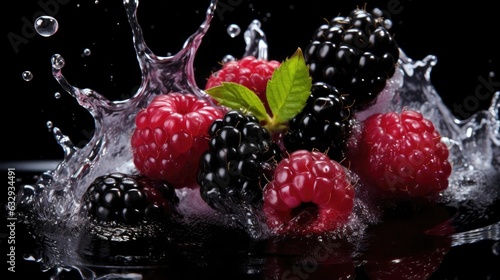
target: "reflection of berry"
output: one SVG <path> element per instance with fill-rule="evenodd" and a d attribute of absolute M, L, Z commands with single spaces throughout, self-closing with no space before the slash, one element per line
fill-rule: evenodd
<path fill-rule="evenodd" d="M 136 117 L 136 127 L 131 140 L 135 166 L 142 174 L 154 179 L 164 179 L 178 188 L 195 182 L 201 154 L 208 148 L 207 131 L 212 122 L 223 115 L 221 110 L 210 105 L 204 100 L 199 99 L 192 94 L 171 93 L 156 96 L 147 108 L 140 111 Z"/>
<path fill-rule="evenodd" d="M 129 225 L 135 225 L 150 220 L 157 222 L 163 222 L 168 221 L 176 211 L 178 200 L 173 188 L 164 182 L 155 181 L 143 176 L 138 176 L 119 173 L 112 173 L 98 177 L 90 184 L 83 197 L 83 204 L 82 208 L 84 212 L 97 221 L 103 223 L 121 223 Z"/>
<path fill-rule="evenodd" d="M 354 191 L 353 187 L 349 181 L 346 172 L 340 164 L 330 159 L 322 153 L 299 150 L 290 154 L 288 158 L 282 160 L 276 167 L 273 181 L 269 182 L 264 191 L 264 204 L 263 208 L 269 227 L 276 233 L 294 232 L 299 233 L 320 233 L 334 230 L 347 221 L 353 207 Z"/>
<path fill-rule="evenodd" d="M 448 160 L 449 152 L 445 144 L 441 142 L 441 137 L 431 121 L 423 117 L 419 112 L 411 110 L 405 110 L 400 113 L 393 112 L 372 115 L 363 122 L 363 130 L 357 146 L 353 148 L 350 158 L 352 169 L 359 173 L 362 180 L 385 192 L 391 192 L 411 197 L 423 196 L 444 190 L 448 185 L 448 178 L 451 173 L 451 166 Z"/>
<path fill-rule="evenodd" d="M 271 141 L 271 137 L 267 129 L 261 126 L 255 117 L 244 114 L 237 110 L 231 110 L 221 119 L 215 120 L 209 129 L 210 146 L 209 150 L 205 152 L 201 158 L 198 180 L 202 197 L 212 208 L 226 212 L 234 212 L 234 206 L 244 203 L 252 204 L 260 203 L 262 198 L 262 188 L 271 178 L 275 163 L 281 158 L 279 147 Z"/>
<path fill-rule="evenodd" d="M 308 99 L 307 103 L 303 110 L 289 122 L 288 130 L 284 136 L 284 144 L 288 152 L 304 149 L 311 151 L 315 150 L 320 152 L 327 153 L 330 158 L 336 161 L 342 161 L 346 155 L 344 154 L 347 140 L 350 135 L 350 121 L 352 117 L 350 109 L 351 104 L 345 95 L 341 95 L 335 87 L 330 86 L 325 83 L 319 82 L 312 85 L 311 94 Z"/>
<path fill-rule="evenodd" d="M 349 16 L 339 16 L 334 18 L 327 24 L 321 25 L 314 34 L 311 42 L 307 47 L 305 51 L 306 62 L 310 65 L 310 71 L 313 81 L 322 81 L 334 86 L 343 92 L 348 93 L 355 104 L 365 104 L 374 100 L 385 86 L 386 80 L 394 74 L 399 55 L 398 45 L 390 33 L 385 27 L 381 12 L 377 10 L 371 13 L 358 8 L 351 12 Z"/>
<path fill-rule="evenodd" d="M 354 262 L 345 260 L 345 262 L 337 263 L 331 263 L 322 259 L 325 255 L 318 255 L 319 259 L 315 258 L 315 255 L 298 255 L 301 257 L 283 257 L 272 255 L 265 258 L 266 263 L 265 278 L 270 280 L 293 279 L 321 280 L 328 279 L 343 280 L 354 279 L 355 274 L 356 275 Z"/>
<path fill-rule="evenodd" d="M 450 234 L 454 232 L 450 214 L 445 207 L 431 203 L 421 205 L 410 203 L 405 203 L 397 206 L 383 218 L 383 222 L 369 229 L 367 233 L 372 236 L 384 238 L 373 238 L 371 243 L 367 245 L 364 255 L 365 263 L 362 268 L 371 279 L 389 280 L 396 279 L 426 280 L 430 278 L 440 265 L 451 246 Z"/>
<path fill-rule="evenodd" d="M 247 56 L 237 60 L 228 62 L 223 65 L 221 69 L 211 74 L 205 87 L 207 89 L 220 85 L 223 82 L 232 82 L 243 85 L 256 93 L 264 104 L 269 113 L 271 112 L 267 103 L 266 92 L 267 82 L 270 80 L 275 69 L 279 67 L 280 62 L 273 60 L 258 59 L 252 56 Z"/>
<path fill-rule="evenodd" d="M 281 280 L 282 279 L 298 279 L 319 280 L 330 279 L 341 280 L 354 279 L 355 274 L 355 265 L 352 257 L 353 247 L 352 243 L 341 239 L 332 238 L 327 235 L 323 235 L 319 239 L 317 235 L 288 235 L 284 236 L 272 237 L 267 240 L 264 251 L 270 255 L 265 258 L 265 279 Z"/>

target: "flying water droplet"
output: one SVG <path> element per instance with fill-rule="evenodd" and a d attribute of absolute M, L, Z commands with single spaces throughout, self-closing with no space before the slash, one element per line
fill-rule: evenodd
<path fill-rule="evenodd" d="M 89 48 L 85 48 L 83 51 L 83 56 L 90 56 L 91 54 L 91 50 Z"/>
<path fill-rule="evenodd" d="M 492 253 L 497 256 L 500 256 L 500 242 L 495 242 L 492 246 Z"/>
<path fill-rule="evenodd" d="M 48 128 L 49 132 L 52 131 L 53 127 L 53 123 L 51 121 L 47 121 L 46 126 Z"/>
<path fill-rule="evenodd" d="M 59 54 L 54 54 L 51 59 L 51 63 L 53 68 L 58 69 L 60 69 L 64 67 L 65 63 L 65 61 L 63 57 Z"/>
<path fill-rule="evenodd" d="M 230 24 L 227 28 L 227 32 L 230 37 L 233 38 L 234 38 L 240 34 L 241 30 L 241 29 L 238 25 L 234 24 Z"/>
<path fill-rule="evenodd" d="M 222 63 L 225 64 L 232 61 L 235 61 L 236 59 L 235 57 L 229 54 L 228 54 L 224 56 L 222 60 Z"/>
<path fill-rule="evenodd" d="M 55 99 L 60 99 L 61 95 L 61 93 L 59 92 L 55 92 L 54 95 Z"/>
<path fill-rule="evenodd" d="M 27 81 L 31 81 L 33 77 L 33 74 L 29 71 L 24 71 L 22 74 L 22 76 L 23 80 Z"/>
<path fill-rule="evenodd" d="M 384 27 L 387 29 L 391 29 L 393 25 L 393 24 L 392 20 L 388 19 L 385 19 L 383 22 Z"/>
<path fill-rule="evenodd" d="M 40 35 L 44 37 L 49 37 L 53 35 L 57 32 L 59 26 L 58 21 L 54 18 L 50 16 L 39 16 L 35 21 L 34 25 L 36 32 Z"/>

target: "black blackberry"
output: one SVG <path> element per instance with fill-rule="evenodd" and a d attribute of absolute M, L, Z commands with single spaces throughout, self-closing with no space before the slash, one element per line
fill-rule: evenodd
<path fill-rule="evenodd" d="M 326 153 L 332 160 L 341 161 L 345 156 L 345 151 L 347 140 L 350 135 L 350 121 L 352 118 L 351 108 L 352 102 L 348 99 L 346 95 L 342 95 L 335 87 L 323 82 L 316 82 L 312 86 L 310 95 L 305 106 L 302 111 L 289 121 L 288 129 L 283 137 L 283 142 L 287 151 L 291 152 L 302 149 L 306 149 L 310 151 L 315 150 Z"/>
<path fill-rule="evenodd" d="M 306 47 L 305 54 L 306 63 L 309 64 L 311 78 L 315 81 L 323 81 L 338 88 L 342 92 L 348 94 L 355 105 L 361 108 L 373 101 L 384 88 L 387 80 L 394 75 L 399 57 L 399 48 L 392 34 L 388 31 L 390 24 L 382 18 L 382 13 L 378 8 L 370 12 L 363 9 L 358 8 L 351 11 L 349 16 L 336 16 L 328 23 L 320 26 L 313 35 L 311 43 Z"/>
<path fill-rule="evenodd" d="M 157 222 L 168 221 L 176 211 L 178 200 L 173 187 L 164 182 L 155 181 L 143 176 L 118 173 L 113 173 L 97 177 L 90 185 L 83 196 L 82 211 L 84 215 L 89 215 L 95 222 L 106 224 L 114 224 L 137 225 L 143 222 L 150 220 Z"/>
<path fill-rule="evenodd" d="M 271 140 L 271 136 L 266 128 L 262 127 L 254 116 L 246 115 L 237 110 L 231 110 L 225 114 L 224 118 L 214 121 L 209 130 L 209 148 L 203 155 L 200 162 L 200 170 L 198 176 L 198 182 L 200 186 L 201 197 L 214 209 L 227 213 L 233 213 L 241 204 L 260 205 L 262 198 L 262 189 L 271 178 L 275 163 L 281 159 L 280 148 Z"/>

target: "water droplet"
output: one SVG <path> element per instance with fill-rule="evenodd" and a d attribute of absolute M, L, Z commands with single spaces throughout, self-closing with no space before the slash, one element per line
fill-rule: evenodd
<path fill-rule="evenodd" d="M 59 92 L 55 92 L 54 95 L 55 98 L 58 99 L 61 97 L 61 93 Z"/>
<path fill-rule="evenodd" d="M 495 78 L 495 72 L 491 71 L 488 73 L 489 77 L 493 78 L 494 76 Z"/>
<path fill-rule="evenodd" d="M 99 0 L 95 0 L 95 4 L 99 4 Z"/>
<path fill-rule="evenodd" d="M 54 54 L 51 59 L 51 63 L 53 68 L 58 69 L 60 69 L 64 67 L 65 63 L 65 61 L 63 57 L 59 54 Z"/>
<path fill-rule="evenodd" d="M 500 256 L 500 242 L 495 242 L 492 246 L 492 253 L 497 256 Z"/>
<path fill-rule="evenodd" d="M 44 37 L 49 37 L 53 35 L 57 32 L 59 26 L 58 21 L 54 18 L 50 16 L 39 16 L 35 21 L 34 27 L 38 34 Z"/>
<path fill-rule="evenodd" d="M 51 131 L 53 127 L 53 123 L 51 121 L 47 121 L 46 126 L 49 130 L 50 131 Z"/>
<path fill-rule="evenodd" d="M 227 55 L 225 55 L 222 60 L 222 63 L 225 64 L 232 61 L 235 61 L 236 59 L 235 57 L 229 54 Z"/>
<path fill-rule="evenodd" d="M 230 37 L 233 38 L 239 35 L 241 31 L 241 29 L 238 25 L 234 24 L 230 24 L 227 28 L 227 32 Z"/>
<path fill-rule="evenodd" d="M 89 48 L 85 48 L 83 51 L 83 56 L 90 56 L 91 54 L 91 50 Z"/>
<path fill-rule="evenodd" d="M 384 27 L 387 29 L 391 29 L 393 25 L 393 24 L 392 20 L 388 19 L 385 19 L 383 23 Z"/>
<path fill-rule="evenodd" d="M 33 74 L 29 71 L 24 71 L 22 74 L 22 78 L 26 81 L 31 81 L 33 77 Z"/>

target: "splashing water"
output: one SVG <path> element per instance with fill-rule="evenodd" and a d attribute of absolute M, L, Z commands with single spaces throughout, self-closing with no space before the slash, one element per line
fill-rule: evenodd
<path fill-rule="evenodd" d="M 32 256 L 33 261 L 42 261 L 45 268 L 58 267 L 56 274 L 66 267 L 77 267 L 83 278 L 95 279 L 95 273 L 86 266 L 77 250 L 91 241 L 83 234 L 83 221 L 79 214 L 80 200 L 88 185 L 98 176 L 112 172 L 137 173 L 133 164 L 129 137 L 133 131 L 137 112 L 144 107 L 157 95 L 171 92 L 192 93 L 201 98 L 206 98 L 205 92 L 196 85 L 193 63 L 197 51 L 214 15 L 217 1 L 212 0 L 207 10 L 205 19 L 196 32 L 187 39 L 182 49 L 172 56 L 165 57 L 157 56 L 147 46 L 137 19 L 138 0 L 123 2 L 132 32 L 134 45 L 142 77 L 141 86 L 129 100 L 111 101 L 92 89 L 74 87 L 62 73 L 65 63 L 64 58 L 56 53 L 51 59 L 53 76 L 65 91 L 75 98 L 77 102 L 91 114 L 95 123 L 95 134 L 84 147 L 78 149 L 61 130 L 50 123 L 49 128 L 64 152 L 64 158 L 55 169 L 44 172 L 35 185 L 25 185 L 18 196 L 18 207 L 26 223 L 34 227 L 44 225 L 36 230 L 44 241 L 44 253 L 40 256 Z M 455 245 L 475 241 L 482 232 L 488 232 L 489 238 L 499 240 L 499 223 L 474 228 L 473 236 L 464 232 L 473 228 L 472 221 L 481 220 L 483 213 L 495 202 L 499 195 L 500 143 L 500 122 L 499 117 L 500 93 L 496 92 L 489 110 L 479 112 L 464 121 L 458 121 L 444 104 L 430 82 L 430 73 L 437 60 L 431 55 L 415 62 L 402 52 L 397 71 L 373 106 L 356 115 L 361 120 L 373 113 L 410 108 L 419 110 L 434 123 L 449 146 L 453 168 L 449 188 L 440 195 L 439 202 L 465 211 L 454 217 L 459 229 L 465 231 L 454 238 Z M 258 20 L 251 22 L 244 34 L 246 46 L 245 54 L 267 59 L 267 40 Z M 195 215 L 216 216 L 215 212 L 205 207 L 196 192 L 191 189 L 177 190 L 181 201 L 181 211 L 191 211 Z M 152 238 L 151 244 L 147 240 L 146 253 L 148 260 L 152 259 L 150 249 L 159 254 L 158 260 L 168 259 L 162 249 L 155 248 L 157 239 Z M 356 203 L 357 223 L 366 223 L 362 216 L 368 216 L 370 211 L 362 201 Z M 187 231 L 197 237 L 196 231 L 204 231 L 192 225 Z M 126 238 L 118 228 L 108 236 L 120 236 Z M 136 274 L 120 275 L 131 280 L 141 276 Z M 132 261 L 122 256 L 113 260 L 127 263 Z M 107 249 L 120 245 L 106 243 Z M 230 56 L 226 56 L 225 61 L 235 60 Z"/>

